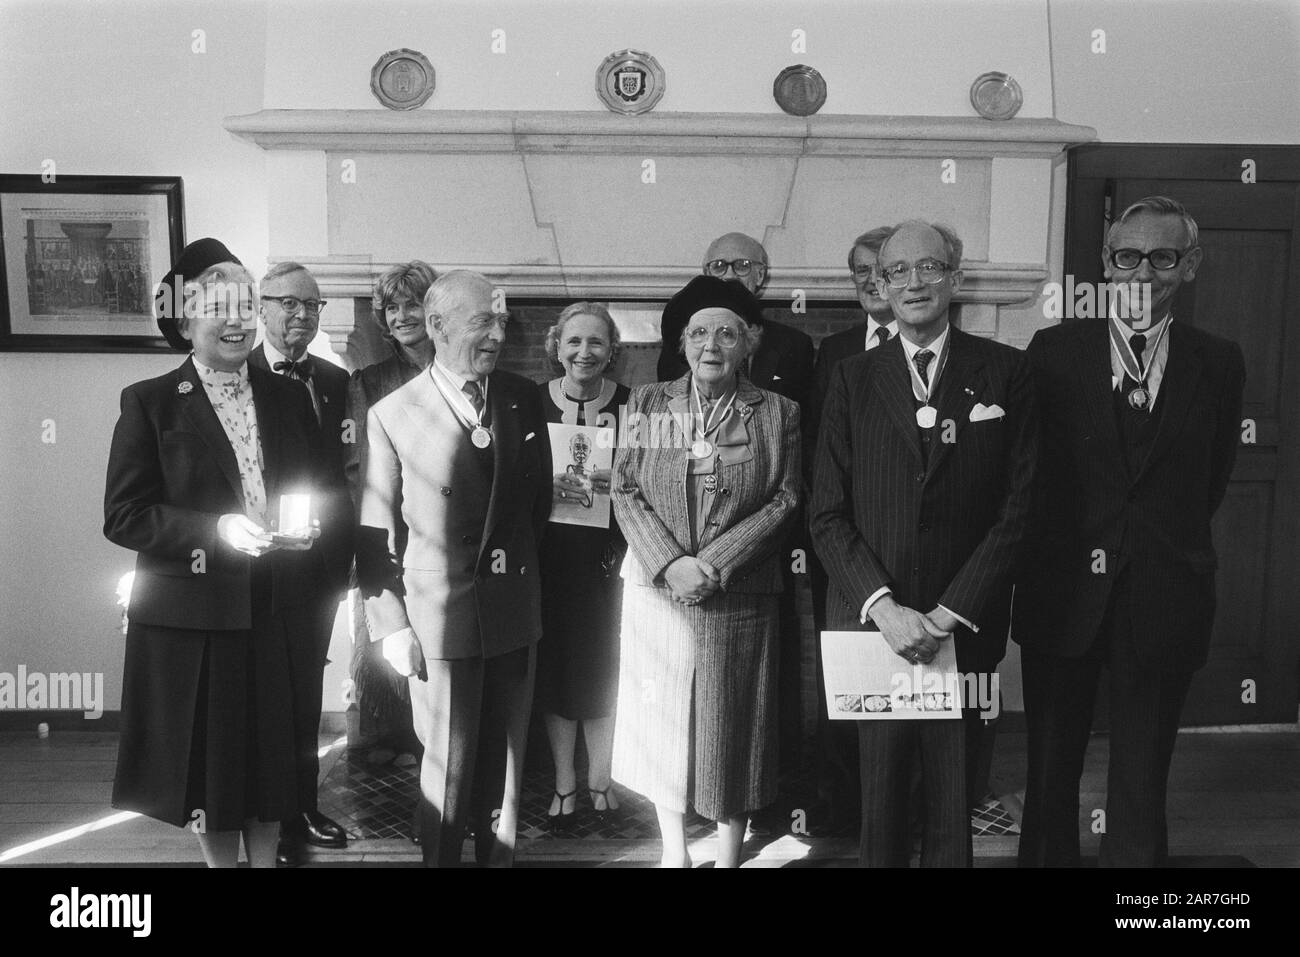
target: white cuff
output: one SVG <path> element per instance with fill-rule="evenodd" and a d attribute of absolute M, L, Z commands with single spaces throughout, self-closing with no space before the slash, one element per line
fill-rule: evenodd
<path fill-rule="evenodd" d="M 978 633 L 979 628 L 971 622 L 940 603 L 937 607 L 941 608 L 973 632 Z"/>
<path fill-rule="evenodd" d="M 869 596 L 864 604 L 860 613 L 860 622 L 864 625 L 869 616 L 868 610 L 873 604 L 883 596 L 892 594 L 892 589 L 888 586 L 883 586 Z"/>

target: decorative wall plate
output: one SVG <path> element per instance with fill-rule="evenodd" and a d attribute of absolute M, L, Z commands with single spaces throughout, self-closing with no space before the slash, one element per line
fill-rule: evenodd
<path fill-rule="evenodd" d="M 777 76 L 773 85 L 773 96 L 782 110 L 791 115 L 806 116 L 814 114 L 824 105 L 827 95 L 827 87 L 824 79 L 816 69 L 806 65 L 798 64 L 784 68 Z"/>
<path fill-rule="evenodd" d="M 1023 96 L 1019 84 L 1006 73 L 993 71 L 982 74 L 973 82 L 970 92 L 970 101 L 977 113 L 986 119 L 1005 120 L 1014 117 L 1023 103 Z"/>
<path fill-rule="evenodd" d="M 653 109 L 665 92 L 665 74 L 657 60 L 648 53 L 629 49 L 610 54 L 597 69 L 595 84 L 597 93 L 604 104 L 612 111 L 625 114 L 641 114 Z"/>
<path fill-rule="evenodd" d="M 372 92 L 383 105 L 394 110 L 410 110 L 420 107 L 430 98 L 435 88 L 435 71 L 431 63 L 423 54 L 413 50 L 404 48 L 384 53 L 372 68 L 371 81 Z"/>

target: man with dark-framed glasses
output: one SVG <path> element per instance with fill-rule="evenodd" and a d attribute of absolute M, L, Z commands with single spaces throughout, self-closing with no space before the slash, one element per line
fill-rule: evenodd
<path fill-rule="evenodd" d="M 317 795 L 319 732 L 323 690 L 323 674 L 338 606 L 346 590 L 353 553 L 355 511 L 343 487 L 343 443 L 348 373 L 338 365 L 308 354 L 308 347 L 317 334 L 324 302 L 314 276 L 298 262 L 281 262 L 270 268 L 260 283 L 259 317 L 264 327 L 263 339 L 248 357 L 250 364 L 301 383 L 310 396 L 321 431 L 322 474 L 330 476 L 331 488 L 318 490 L 315 510 L 331 519 L 323 522 L 320 546 L 328 572 L 312 600 L 316 608 L 316 628 L 290 647 L 290 667 L 294 693 L 294 744 L 300 815 L 282 823 L 278 862 L 289 867 L 303 862 L 306 844 L 334 849 L 346 846 L 346 830 L 318 810 Z"/>
<path fill-rule="evenodd" d="M 1240 347 L 1176 319 L 1171 308 L 1180 286 L 1194 279 L 1202 258 L 1196 222 L 1177 200 L 1155 195 L 1128 206 L 1109 227 L 1102 251 L 1104 270 L 1116 293 L 1107 318 L 1078 320 L 1038 331 L 1028 349 L 1042 416 L 1041 454 L 1026 565 L 1018 586 L 1013 636 L 1021 643 L 1028 738 L 1028 777 L 1019 858 L 1021 866 L 1079 866 L 1079 785 L 1101 669 L 1109 672 L 1109 764 L 1100 863 L 1104 866 L 1158 866 L 1167 860 L 1166 787 L 1181 711 L 1194 672 L 1206 662 L 1215 608 L 1215 554 L 1209 525 L 1226 492 L 1239 440 L 1245 369 Z"/>

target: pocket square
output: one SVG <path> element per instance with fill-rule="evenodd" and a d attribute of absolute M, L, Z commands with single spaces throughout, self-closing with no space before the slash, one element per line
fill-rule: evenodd
<path fill-rule="evenodd" d="M 536 434 L 535 432 L 529 432 L 525 437 L 524 441 L 530 440 L 534 438 Z"/>
<path fill-rule="evenodd" d="M 1005 416 L 1005 411 L 998 405 L 986 406 L 981 403 L 977 403 L 970 412 L 969 421 L 976 422 L 1001 418 Z"/>

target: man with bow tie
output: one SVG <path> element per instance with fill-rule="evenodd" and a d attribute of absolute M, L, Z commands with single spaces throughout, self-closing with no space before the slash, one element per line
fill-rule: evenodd
<path fill-rule="evenodd" d="M 357 568 L 374 641 L 381 641 L 384 658 L 409 681 L 413 723 L 424 750 L 420 773 L 420 846 L 426 866 L 453 866 L 460 862 L 464 832 L 474 800 L 476 861 L 493 867 L 513 864 L 526 738 L 534 684 L 536 643 L 541 632 L 538 544 L 550 513 L 553 492 L 549 435 L 537 387 L 528 379 L 496 368 L 510 319 L 491 284 L 479 273 L 455 269 L 435 279 L 423 299 L 426 323 L 437 352 L 429 368 L 370 407 Z"/>
<path fill-rule="evenodd" d="M 1172 312 L 1176 292 L 1194 278 L 1202 258 L 1195 219 L 1174 199 L 1155 195 L 1132 204 L 1110 225 L 1102 252 L 1104 269 L 1116 292 L 1110 318 L 1069 322 L 1038 331 L 1027 349 L 1042 413 L 1042 464 L 1035 492 L 1031 541 L 1017 597 L 1014 636 L 1021 645 L 1028 730 L 1028 777 L 1019 858 L 1021 866 L 1079 866 L 1079 787 L 1101 668 L 1109 674 L 1109 762 L 1100 863 L 1104 866 L 1160 866 L 1167 859 L 1166 786 L 1180 715 L 1193 673 L 1206 662 L 1215 609 L 1215 557 L 1210 522 L 1225 495 L 1240 435 L 1245 366 L 1238 344 L 1197 329 Z"/>
<path fill-rule="evenodd" d="M 841 360 L 832 372 L 821 423 L 810 516 L 814 543 L 830 577 L 826 614 L 829 631 L 875 631 L 897 656 L 900 674 L 934 659 L 942 642 L 953 641 L 958 671 L 989 677 L 1004 653 L 1013 577 L 1025 531 L 1036 458 L 1037 421 L 1026 356 L 1012 347 L 966 334 L 950 325 L 950 306 L 961 283 L 961 241 L 949 228 L 912 220 L 893 228 L 880 249 L 878 286 L 886 295 L 900 332 L 879 347 Z M 964 701 L 961 720 L 858 721 L 862 819 L 860 862 L 865 866 L 907 867 L 912 847 L 907 811 L 911 769 L 919 760 L 924 807 L 921 866 L 970 866 L 969 822 L 982 724 L 979 708 Z"/>
<path fill-rule="evenodd" d="M 321 467 L 338 485 L 322 495 L 316 509 L 332 517 L 324 526 L 319 546 L 326 561 L 327 579 L 319 584 L 318 625 L 307 641 L 291 647 L 294 696 L 296 773 L 302 814 L 282 824 L 278 858 L 281 864 L 294 865 L 302 862 L 305 844 L 333 848 L 346 846 L 346 830 L 317 809 L 318 741 L 323 689 L 323 673 L 338 605 L 346 589 L 353 548 L 355 513 L 348 496 L 338 494 L 343 487 L 344 418 L 348 378 L 346 370 L 306 352 L 318 330 L 323 303 L 316 280 L 304 266 L 294 262 L 282 262 L 272 267 L 261 280 L 259 314 L 264 326 L 264 338 L 248 357 L 250 364 L 302 383 L 311 398 L 321 432 Z"/>

